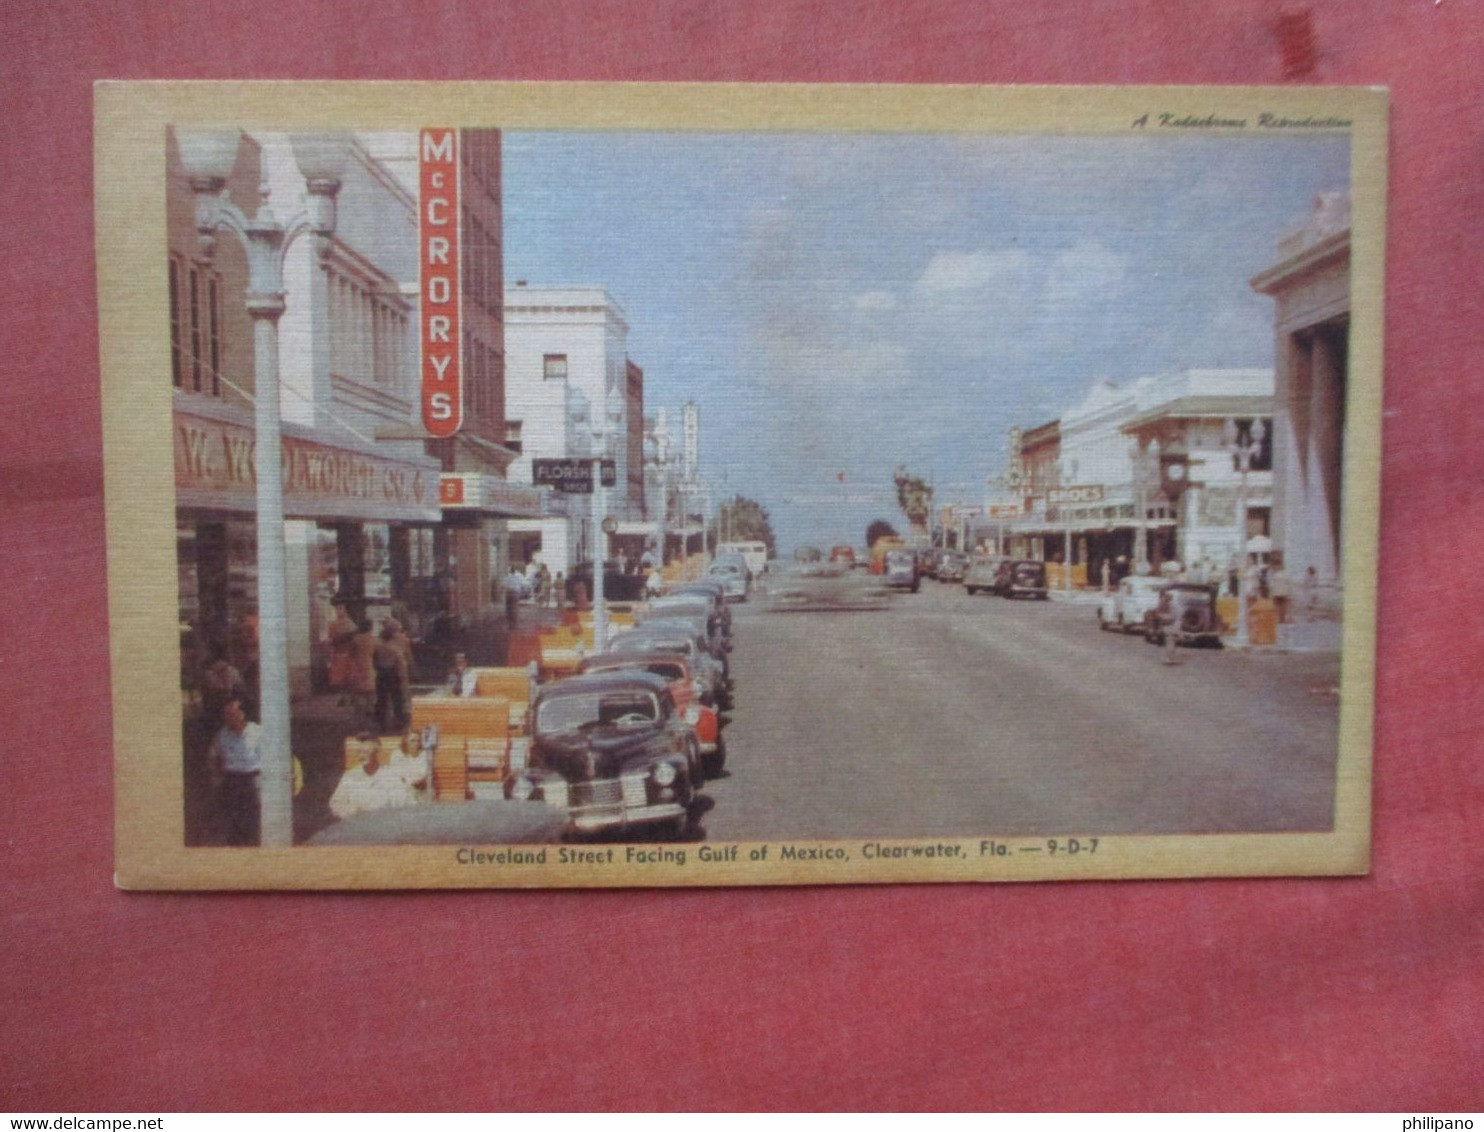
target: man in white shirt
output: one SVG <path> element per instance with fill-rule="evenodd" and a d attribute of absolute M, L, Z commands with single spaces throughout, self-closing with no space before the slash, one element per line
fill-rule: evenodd
<path fill-rule="evenodd" d="M 477 673 L 468 666 L 466 654 L 460 651 L 454 655 L 454 665 L 446 683 L 449 695 L 464 697 L 476 695 L 477 686 Z"/>
<path fill-rule="evenodd" d="M 240 698 L 234 697 L 228 699 L 222 710 L 222 726 L 213 741 L 210 751 L 211 764 L 220 776 L 219 799 L 225 820 L 228 844 L 236 846 L 256 846 L 260 840 L 260 806 L 259 783 L 261 767 L 261 730 L 258 724 L 248 721 Z"/>
<path fill-rule="evenodd" d="M 424 761 L 394 752 L 383 766 L 380 748 L 371 748 L 361 766 L 345 770 L 329 805 L 336 818 L 343 819 L 358 813 L 410 805 L 417 800 L 415 784 L 427 776 Z"/>

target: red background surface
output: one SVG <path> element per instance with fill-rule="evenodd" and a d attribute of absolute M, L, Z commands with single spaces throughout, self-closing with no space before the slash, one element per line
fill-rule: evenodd
<path fill-rule="evenodd" d="M 1466 0 L 1312 2 L 1317 62 L 1306 83 L 1385 84 L 1393 90 L 1374 872 L 1363 879 L 589 893 L 138 895 L 112 888 L 110 700 L 92 230 L 91 83 L 95 78 L 261 77 L 1087 83 L 1282 83 L 1279 6 L 1252 0 L 1078 3 L 778 0 L 742 6 L 663 0 L 558 5 L 280 2 L 198 4 L 10 1 L 0 13 L 5 192 L 0 420 L 0 625 L 2 629 L 0 1108 L 51 1111 L 277 1108 L 605 1107 L 1344 1108 L 1445 1112 L 1484 1104 L 1484 770 L 1480 754 L 1484 445 L 1480 399 L 1484 223 L 1484 11 Z"/>

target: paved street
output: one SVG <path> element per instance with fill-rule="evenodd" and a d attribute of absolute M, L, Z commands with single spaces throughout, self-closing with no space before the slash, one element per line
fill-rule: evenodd
<path fill-rule="evenodd" d="M 768 612 L 749 602 L 735 612 L 737 709 L 727 733 L 729 775 L 709 784 L 715 807 L 702 821 L 712 840 L 799 838 L 1289 831 L 1329 829 L 1334 795 L 1338 657 L 1181 648 L 1178 667 L 1162 664 L 1162 651 L 1136 638 L 1097 631 L 1094 606 L 967 596 L 961 587 L 924 580 L 921 593 L 896 596 L 888 610 L 873 612 Z"/>

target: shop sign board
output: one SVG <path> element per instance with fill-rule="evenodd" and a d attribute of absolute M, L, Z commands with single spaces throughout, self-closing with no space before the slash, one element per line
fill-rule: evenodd
<path fill-rule="evenodd" d="M 538 486 L 550 486 L 559 491 L 571 494 L 592 494 L 592 460 L 580 458 L 537 458 L 532 461 L 534 483 Z M 610 459 L 601 461 L 601 484 L 606 487 L 616 486 L 616 462 Z"/>
<path fill-rule="evenodd" d="M 437 465 L 373 455 L 291 435 L 284 432 L 282 466 L 285 516 L 289 518 L 436 522 L 439 518 Z M 256 510 L 255 431 L 247 425 L 176 410 L 173 421 L 175 481 L 179 506 L 247 513 Z"/>
<path fill-rule="evenodd" d="M 522 484 L 513 484 L 495 477 L 479 473 L 442 473 L 440 480 L 440 502 L 444 510 L 475 511 L 503 517 L 535 518 L 543 516 L 543 494 L 536 488 Z"/>
<path fill-rule="evenodd" d="M 436 438 L 447 438 L 458 432 L 463 422 L 463 389 L 461 365 L 460 195 L 459 190 L 458 130 L 426 128 L 419 135 L 419 210 L 420 312 L 419 317 L 422 420 L 427 431 Z"/>
<path fill-rule="evenodd" d="M 1049 489 L 1048 502 L 1052 504 L 1077 504 L 1102 502 L 1104 498 L 1103 484 L 1088 484 L 1084 485 L 1070 485 L 1065 487 Z"/>

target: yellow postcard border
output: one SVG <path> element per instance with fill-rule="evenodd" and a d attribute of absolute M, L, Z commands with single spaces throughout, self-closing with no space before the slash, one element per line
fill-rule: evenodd
<path fill-rule="evenodd" d="M 1369 868 L 1381 435 L 1381 392 L 1388 94 L 1377 88 L 880 86 L 876 85 L 323 82 L 108 82 L 95 86 L 95 194 L 116 789 L 116 883 L 125 888 L 152 889 L 596 887 L 846 884 L 1362 874 Z M 681 851 L 686 859 L 571 865 L 459 861 L 461 852 L 499 856 L 502 847 L 404 846 L 384 848 L 298 847 L 286 850 L 185 848 L 181 808 L 180 717 L 170 389 L 155 378 L 169 369 L 168 296 L 159 263 L 165 243 L 164 136 L 166 125 L 230 125 L 282 131 L 323 127 L 412 130 L 431 122 L 512 129 L 745 130 L 1128 134 L 1139 117 L 1164 113 L 1257 121 L 1262 114 L 1346 120 L 1352 143 L 1351 325 L 1344 468 L 1344 614 L 1335 828 L 1327 833 L 1140 836 L 997 837 L 825 842 L 730 842 L 638 847 Z M 871 844 L 908 847 L 907 856 L 868 857 Z M 1206 132 L 1236 139 L 1261 131 L 1212 126 Z M 958 847 L 958 854 L 910 855 L 939 844 Z"/>

